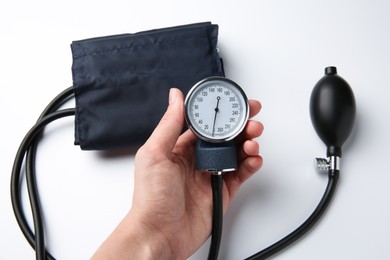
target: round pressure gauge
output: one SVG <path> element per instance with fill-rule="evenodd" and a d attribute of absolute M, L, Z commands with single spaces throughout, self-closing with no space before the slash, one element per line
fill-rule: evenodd
<path fill-rule="evenodd" d="M 214 143 L 228 141 L 236 137 L 244 128 L 249 116 L 249 106 L 247 98 L 244 92 L 238 84 L 224 77 L 210 77 L 201 81 L 194 85 L 187 95 L 185 101 L 185 115 L 186 121 L 190 129 L 201 139 L 205 141 Z"/>

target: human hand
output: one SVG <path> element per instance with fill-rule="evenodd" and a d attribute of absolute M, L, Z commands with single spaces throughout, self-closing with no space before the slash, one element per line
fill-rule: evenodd
<path fill-rule="evenodd" d="M 181 134 L 184 122 L 184 114 L 183 95 L 179 89 L 171 89 L 169 97 L 169 107 L 160 122 L 146 143 L 138 150 L 135 160 L 135 180 L 132 207 L 130 211 L 116 229 L 95 254 L 94 258 L 115 259 L 186 259 L 191 255 L 203 244 L 210 234 L 212 222 L 212 193 L 209 173 L 194 169 L 196 136 L 189 130 Z M 223 204 L 225 213 L 239 188 L 247 179 L 260 169 L 263 160 L 259 155 L 259 145 L 253 139 L 261 135 L 263 128 L 261 122 L 249 120 L 243 132 L 238 138 L 238 166 L 237 170 L 224 175 L 223 194 Z M 261 105 L 258 101 L 250 100 L 250 117 L 254 116 L 260 111 Z"/>

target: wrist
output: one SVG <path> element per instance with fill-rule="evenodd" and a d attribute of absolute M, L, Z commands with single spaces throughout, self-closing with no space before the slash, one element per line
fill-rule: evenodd
<path fill-rule="evenodd" d="M 135 242 L 143 252 L 144 255 L 139 254 L 140 258 L 133 258 L 136 259 L 171 259 L 171 248 L 166 238 L 162 236 L 159 230 L 152 226 L 148 225 L 139 218 L 136 213 L 130 211 L 123 222 L 129 230 L 129 241 Z M 145 256 L 145 258 L 141 258 L 141 256 Z"/>
<path fill-rule="evenodd" d="M 138 220 L 136 216 L 130 212 L 122 221 L 114 231 L 102 245 L 92 258 L 93 260 L 104 259 L 171 259 L 171 250 L 168 244 L 166 244 L 166 239 L 158 235 L 154 230 Z"/>

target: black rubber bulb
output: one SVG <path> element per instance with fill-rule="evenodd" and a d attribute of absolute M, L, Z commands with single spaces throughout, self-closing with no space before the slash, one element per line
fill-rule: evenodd
<path fill-rule="evenodd" d="M 312 92 L 310 102 L 310 114 L 313 125 L 317 133 L 327 147 L 327 157 L 336 156 L 341 157 L 342 146 L 349 136 L 352 130 L 355 119 L 356 111 L 356 105 L 354 95 L 352 90 L 348 83 L 344 79 L 337 75 L 337 71 L 336 67 L 327 67 L 325 70 L 325 76 L 318 81 Z"/>

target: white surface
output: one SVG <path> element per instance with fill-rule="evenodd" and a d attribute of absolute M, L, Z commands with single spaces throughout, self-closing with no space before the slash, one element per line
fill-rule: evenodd
<path fill-rule="evenodd" d="M 325 148 L 312 128 L 309 116 L 309 97 L 314 84 L 322 77 L 324 68 L 329 65 L 337 66 L 339 74 L 349 82 L 355 93 L 358 112 L 355 136 L 345 148 L 339 185 L 333 201 L 322 220 L 308 235 L 274 258 L 279 259 L 390 259 L 388 244 L 390 237 L 390 197 L 388 163 L 390 142 L 388 135 L 390 128 L 389 120 L 390 18 L 390 2 L 385 0 L 347 1 L 330 0 L 324 1 L 297 0 L 261 1 L 178 1 L 73 1 L 0 1 L 0 108 L 2 120 L 0 162 L 0 259 L 34 259 L 34 253 L 25 240 L 17 225 L 12 212 L 9 193 L 9 181 L 13 159 L 19 144 L 42 110 L 55 95 L 72 84 L 70 42 L 74 40 L 204 21 L 212 21 L 220 26 L 219 46 L 221 55 L 224 59 L 227 75 L 242 85 L 250 98 L 261 99 L 263 110 L 257 118 L 265 124 L 265 131 L 260 140 L 264 166 L 240 191 L 225 219 L 220 259 L 242 259 L 264 248 L 287 234 L 303 222 L 316 206 L 326 185 L 327 179 L 311 170 L 314 156 L 324 156 Z M 40 146 L 38 158 L 38 178 L 47 229 L 48 249 L 59 259 L 87 259 L 124 215 L 131 206 L 133 155 L 115 155 L 98 152 L 83 152 L 73 145 L 73 121 L 69 118 L 51 126 Z M 191 259 L 206 259 L 208 247 L 206 243 Z M 25 191 L 22 197 L 27 204 Z"/>

